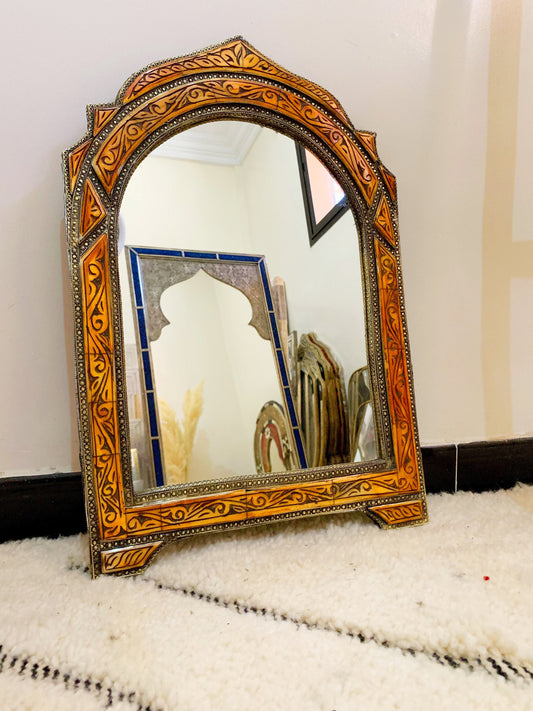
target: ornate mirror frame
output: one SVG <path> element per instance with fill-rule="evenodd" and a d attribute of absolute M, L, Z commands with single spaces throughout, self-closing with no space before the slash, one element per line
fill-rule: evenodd
<path fill-rule="evenodd" d="M 76 366 L 82 465 L 93 577 L 101 573 L 127 574 L 140 572 L 166 542 L 197 533 L 255 525 L 282 519 L 360 509 L 384 528 L 424 523 L 428 518 L 417 429 L 399 253 L 395 178 L 379 161 L 374 133 L 355 130 L 338 101 L 324 89 L 279 67 L 239 37 L 192 55 L 153 64 L 130 77 L 120 90 L 115 103 L 87 107 L 88 131 L 82 139 L 63 155 L 68 249 L 74 302 Z M 118 216 L 123 193 L 133 172 L 150 151 L 174 134 L 204 122 L 223 119 L 251 121 L 280 131 L 312 150 L 325 164 L 346 193 L 358 230 L 363 279 L 369 373 L 372 387 L 379 459 L 276 474 L 255 475 L 154 489 L 138 494 L 133 491 L 130 460 L 120 291 L 118 272 Z"/>

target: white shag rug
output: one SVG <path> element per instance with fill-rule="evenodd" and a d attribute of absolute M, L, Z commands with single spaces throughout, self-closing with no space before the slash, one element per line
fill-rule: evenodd
<path fill-rule="evenodd" d="M 509 492 L 429 496 L 429 525 L 383 532 L 358 514 L 316 518 L 257 529 L 188 539 L 165 550 L 142 576 L 134 578 L 88 577 L 85 536 L 53 540 L 34 539 L 0 545 L 0 710 L 81 711 L 109 708 L 119 711 L 234 711 L 287 709 L 301 711 L 401 710 L 533 710 L 533 486 L 518 486 Z"/>

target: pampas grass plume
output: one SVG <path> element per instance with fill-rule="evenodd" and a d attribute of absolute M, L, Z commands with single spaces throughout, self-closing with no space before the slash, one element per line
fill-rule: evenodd
<path fill-rule="evenodd" d="M 193 389 L 188 389 L 184 397 L 183 408 L 183 418 L 180 424 L 173 409 L 163 400 L 158 399 L 165 463 L 165 478 L 167 484 L 183 483 L 188 480 L 188 470 L 193 448 L 198 422 L 203 410 L 203 390 L 204 382 L 203 380 Z"/>

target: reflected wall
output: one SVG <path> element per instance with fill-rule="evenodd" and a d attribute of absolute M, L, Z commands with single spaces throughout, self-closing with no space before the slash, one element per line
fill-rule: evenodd
<path fill-rule="evenodd" d="M 352 213 L 348 210 L 312 248 L 309 244 L 294 141 L 270 129 L 261 127 L 243 158 L 234 165 L 218 165 L 211 162 L 163 157 L 151 154 L 138 166 L 126 190 L 121 209 L 121 242 L 127 245 L 265 255 L 272 283 L 280 278 L 285 286 L 290 345 L 297 350 L 300 335 L 312 333 L 329 348 L 340 372 L 339 398 L 347 402 L 350 374 L 366 365 L 364 314 L 357 233 Z M 161 307 L 171 325 L 163 329 L 160 339 L 152 344 L 152 358 L 157 367 L 157 396 L 169 406 L 177 419 L 184 418 L 183 405 L 186 392 L 202 384 L 204 404 L 209 400 L 198 423 L 187 481 L 253 473 L 254 468 L 254 431 L 261 407 L 247 397 L 260 380 L 263 400 L 281 402 L 270 344 L 256 345 L 257 354 L 240 345 L 236 332 L 253 336 L 248 307 L 239 293 L 200 274 L 192 280 L 174 286 L 162 295 Z M 141 374 L 135 374 L 135 329 L 124 251 L 120 255 L 120 274 L 128 380 L 128 408 L 145 418 Z M 133 467 L 136 489 L 153 487 L 154 477 L 141 451 L 141 462 Z M 235 450 L 232 459 L 214 460 L 212 454 L 218 447 L 217 442 Z M 292 382 L 295 397 L 309 397 L 307 384 Z M 350 461 L 349 453 L 336 461 Z M 183 361 L 185 351 L 192 354 Z M 203 127 L 182 134 L 192 134 Z"/>

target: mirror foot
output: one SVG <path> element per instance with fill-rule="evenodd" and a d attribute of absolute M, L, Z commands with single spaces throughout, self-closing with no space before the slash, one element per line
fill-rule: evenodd
<path fill-rule="evenodd" d="M 370 517 L 382 528 L 387 529 L 408 525 L 414 525 L 426 523 L 428 520 L 427 510 L 423 499 L 417 499 L 415 500 L 389 503 L 372 507 L 367 512 Z"/>
<path fill-rule="evenodd" d="M 162 541 L 153 542 L 101 551 L 100 561 L 102 573 L 127 574 L 136 574 L 142 572 L 162 546 Z"/>

